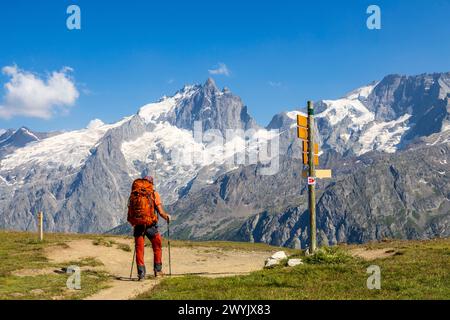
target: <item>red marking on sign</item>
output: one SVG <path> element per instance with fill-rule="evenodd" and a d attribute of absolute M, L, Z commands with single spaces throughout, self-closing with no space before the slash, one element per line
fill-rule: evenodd
<path fill-rule="evenodd" d="M 316 183 L 316 178 L 312 177 L 308 177 L 308 185 L 315 185 Z"/>

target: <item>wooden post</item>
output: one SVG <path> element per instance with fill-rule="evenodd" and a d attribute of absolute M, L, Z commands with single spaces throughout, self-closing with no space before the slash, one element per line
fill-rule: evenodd
<path fill-rule="evenodd" d="M 44 236 L 43 231 L 43 212 L 40 211 L 38 214 L 38 219 L 39 233 L 39 237 L 40 241 L 43 241 Z"/>
<path fill-rule="evenodd" d="M 315 169 L 314 156 L 315 158 L 314 149 L 314 110 L 313 103 L 309 100 L 307 104 L 308 116 L 308 146 L 309 144 L 308 153 L 309 177 L 315 178 Z M 309 199 L 308 204 L 310 216 L 310 253 L 314 253 L 317 247 L 316 238 L 316 217 L 315 194 L 315 184 L 309 184 L 308 189 Z"/>

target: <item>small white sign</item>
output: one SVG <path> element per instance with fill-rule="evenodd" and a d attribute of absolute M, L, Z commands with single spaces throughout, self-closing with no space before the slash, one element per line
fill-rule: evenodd
<path fill-rule="evenodd" d="M 316 183 L 316 178 L 314 177 L 308 177 L 308 185 L 315 185 Z"/>

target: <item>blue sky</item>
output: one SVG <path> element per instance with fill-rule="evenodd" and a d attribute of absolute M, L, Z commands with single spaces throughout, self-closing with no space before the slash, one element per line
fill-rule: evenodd
<path fill-rule="evenodd" d="M 391 73 L 409 74 L 450 71 L 450 0 L 400 0 L 380 1 L 376 0 L 310 1 L 193 1 L 83 1 L 43 1 L 16 0 L 0 3 L 0 67 L 15 65 L 24 72 L 30 72 L 43 79 L 66 66 L 74 69 L 69 73 L 79 93 L 73 107 L 48 119 L 42 119 L 19 115 L 0 119 L 0 128 L 15 128 L 23 125 L 42 131 L 83 128 L 93 117 L 108 122 L 113 122 L 136 112 L 140 106 L 175 92 L 185 84 L 202 83 L 210 76 L 209 71 L 223 62 L 230 71 L 229 75 L 212 75 L 219 86 L 227 86 L 244 100 L 253 116 L 262 124 L 267 124 L 275 113 L 305 105 L 306 100 L 330 99 L 339 97 L 351 90 Z M 71 4 L 77 4 L 81 9 L 82 30 L 69 31 L 66 27 L 66 9 Z M 369 30 L 366 26 L 366 9 L 372 3 L 381 7 L 382 30 Z M 9 74 L 2 74 L 0 105 L 5 105 L 6 90 L 3 86 L 11 80 Z"/>

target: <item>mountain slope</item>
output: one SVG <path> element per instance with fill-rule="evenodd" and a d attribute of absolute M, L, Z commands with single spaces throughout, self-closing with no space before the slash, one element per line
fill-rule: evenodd
<path fill-rule="evenodd" d="M 421 239 L 450 236 L 450 177 L 448 176 L 450 159 L 450 140 L 447 131 L 445 135 L 439 134 L 430 138 L 433 142 L 419 144 L 407 150 L 394 154 L 369 154 L 358 158 L 359 164 L 352 173 L 346 174 L 320 192 L 317 205 L 317 222 L 319 242 L 330 244 L 335 244 L 340 242 L 359 243 L 387 238 Z M 283 211 L 270 212 L 265 211 L 249 219 L 241 228 L 236 239 L 264 242 L 276 245 L 307 246 L 309 221 L 305 196 L 301 205 L 290 206 Z"/>
<path fill-rule="evenodd" d="M 219 90 L 210 78 L 204 85 L 186 86 L 172 96 L 144 106 L 135 114 L 113 124 L 104 124 L 96 119 L 85 129 L 45 137 L 34 134 L 38 140 L 20 144 L 6 155 L 0 157 L 0 228 L 31 230 L 36 229 L 36 212 L 42 210 L 45 214 L 45 228 L 50 231 L 104 232 L 124 224 L 129 187 L 133 179 L 144 174 L 155 175 L 158 190 L 177 219 L 174 225 L 175 235 L 180 238 L 211 239 L 242 239 L 289 245 L 305 245 L 305 181 L 301 177 L 301 146 L 296 134 L 295 123 L 296 111 L 277 114 L 266 128 L 262 128 L 251 118 L 244 103 L 227 89 Z M 321 144 L 321 167 L 334 169 L 335 179 L 321 181 L 319 187 L 330 200 L 319 205 L 332 223 L 324 222 L 322 238 L 329 241 L 364 239 L 364 232 L 354 231 L 350 225 L 341 227 L 336 219 L 342 215 L 355 215 L 353 225 L 364 230 L 363 221 L 381 216 L 366 205 L 380 183 L 393 184 L 379 191 L 389 210 L 403 210 L 397 198 L 399 181 L 385 165 L 391 162 L 400 177 L 416 174 L 409 151 L 416 147 L 423 163 L 428 153 L 437 154 L 437 145 L 447 142 L 449 85 L 447 73 L 407 77 L 394 75 L 356 90 L 338 100 L 326 100 L 317 103 L 316 123 L 317 139 Z M 389 231 L 387 219 L 379 234 L 369 229 L 367 237 L 398 233 L 403 236 L 426 237 L 438 234 L 429 230 L 431 224 L 424 218 L 425 210 L 407 203 L 402 207 L 420 215 L 417 233 L 405 232 L 406 225 L 403 220 Z M 445 175 L 434 175 L 433 187 L 447 187 Z M 403 187 L 408 197 L 420 199 L 407 182 Z M 361 195 L 361 202 L 345 193 L 359 194 L 362 187 L 372 191 Z M 4 141 L 12 137 L 13 131 L 3 133 Z M 426 131 L 420 123 L 424 121 L 432 124 Z M 445 203 L 443 195 L 438 195 L 434 201 Z M 445 162 L 439 172 L 448 172 Z M 423 138 L 434 132 L 430 141 Z M 371 176 L 374 182 L 366 181 L 366 176 Z M 338 187 L 345 184 L 345 192 Z"/>
<path fill-rule="evenodd" d="M 325 148 L 332 149 L 343 154 L 353 154 L 360 155 L 373 150 L 388 152 L 394 152 L 405 147 L 415 139 L 445 130 L 449 127 L 450 111 L 450 73 L 442 73 L 438 74 L 425 74 L 414 76 L 389 75 L 382 80 L 356 90 L 337 100 L 325 100 L 317 102 L 317 120 Z"/>
<path fill-rule="evenodd" d="M 208 133 L 209 128 L 217 125 L 227 138 L 227 129 L 253 129 L 250 139 L 259 139 L 268 135 L 266 130 L 257 126 L 240 100 L 227 90 L 219 91 L 211 79 L 203 85 L 187 86 L 172 97 L 165 97 L 158 102 L 142 107 L 137 114 L 109 126 L 94 120 L 86 129 L 64 133 L 27 144 L 0 160 L 0 192 L 3 196 L 0 200 L 0 227 L 27 230 L 36 228 L 36 213 L 41 210 L 46 213 L 45 228 L 52 231 L 104 232 L 124 222 L 129 187 L 133 179 L 147 173 L 154 175 L 165 203 L 175 202 L 184 191 L 195 187 L 192 180 L 201 185 L 209 183 L 217 176 L 235 167 L 234 161 L 227 161 L 246 148 L 245 136 L 234 135 L 223 147 L 217 145 Z M 195 128 L 197 122 L 200 129 Z M 196 120 L 190 122 L 185 119 Z"/>
<path fill-rule="evenodd" d="M 21 148 L 32 142 L 40 141 L 41 140 L 58 134 L 58 132 L 48 133 L 42 133 L 34 132 L 25 127 L 23 127 L 16 130 L 4 130 L 0 137 L 0 159 L 7 155 L 12 153 L 16 150 Z"/>
<path fill-rule="evenodd" d="M 450 236 L 450 197 L 449 161 L 450 141 L 448 131 L 444 134 L 437 134 L 406 150 L 393 154 L 370 153 L 359 157 L 343 158 L 338 155 L 325 157 L 324 167 L 333 168 L 335 179 L 319 181 L 317 211 L 319 242 L 330 244 L 335 244 L 340 242 L 359 243 L 386 238 L 423 239 Z M 299 177 L 302 168 L 298 160 L 287 158 L 281 162 L 279 174 L 266 177 L 257 174 L 258 166 L 244 167 L 228 173 L 216 180 L 213 185 L 180 199 L 170 210 L 176 215 L 172 233 L 176 238 L 189 239 L 215 239 L 262 242 L 274 245 L 304 247 L 308 244 L 309 215 L 307 209 L 306 182 Z"/>

